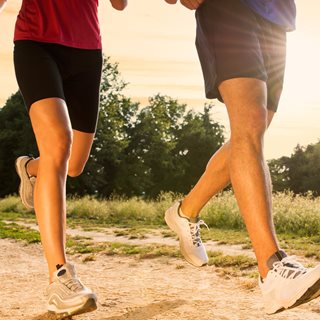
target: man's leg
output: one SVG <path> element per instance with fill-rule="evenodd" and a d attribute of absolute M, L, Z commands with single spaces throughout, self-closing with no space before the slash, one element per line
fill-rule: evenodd
<path fill-rule="evenodd" d="M 229 161 L 230 141 L 228 141 L 212 156 L 207 165 L 205 171 L 196 184 L 188 194 L 181 202 L 181 210 L 187 217 L 196 218 L 199 214 L 201 210 L 211 198 L 230 184 Z M 268 109 L 268 126 L 269 126 L 274 116 L 274 112 Z M 271 181 L 269 177 L 269 187 L 271 191 Z"/>
<path fill-rule="evenodd" d="M 266 262 L 279 248 L 274 230 L 271 211 L 272 211 L 272 203 L 269 173 L 263 155 L 263 144 L 264 134 L 267 127 L 266 86 L 264 82 L 256 79 L 244 78 L 238 78 L 225 81 L 218 87 L 224 100 L 228 111 L 230 121 L 231 133 L 228 162 L 230 178 L 239 207 L 240 211 L 243 216 L 258 262 L 259 273 L 264 278 L 269 270 Z"/>
<path fill-rule="evenodd" d="M 234 79 L 223 82 L 220 87 L 221 92 L 226 102 L 230 118 L 231 130 L 231 140 L 220 148 L 210 160 L 204 173 L 196 185 L 182 202 L 181 207 L 183 214 L 189 217 L 196 217 L 202 208 L 210 199 L 214 195 L 226 186 L 231 180 L 238 201 L 241 212 L 244 217 L 258 260 L 260 275 L 265 276 L 268 270 L 266 264 L 267 260 L 278 248 L 271 215 L 271 184 L 269 171 L 263 157 L 263 135 L 266 128 L 271 121 L 274 113 L 266 111 L 265 92 L 265 83 L 255 79 Z M 249 92 L 250 96 L 246 98 L 246 92 Z"/>

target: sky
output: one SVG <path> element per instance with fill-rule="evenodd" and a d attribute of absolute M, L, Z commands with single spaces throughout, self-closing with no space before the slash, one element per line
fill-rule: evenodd
<path fill-rule="evenodd" d="M 112 9 L 108 0 L 100 0 L 99 11 L 104 52 L 113 61 L 119 63 L 119 69 L 122 77 L 128 84 L 125 94 L 145 106 L 149 97 L 159 93 L 165 94 L 177 99 L 197 111 L 201 112 L 205 102 L 210 102 L 204 97 L 203 80 L 201 70 L 194 44 L 195 32 L 194 12 L 186 9 L 180 5 L 167 5 L 164 0 L 129 0 L 129 6 L 123 13 Z M 288 34 L 288 48 L 285 84 L 278 112 L 271 126 L 266 135 L 265 148 L 265 154 L 267 159 L 290 156 L 297 144 L 305 145 L 318 142 L 320 135 L 320 88 L 319 84 L 320 66 L 320 4 L 319 0 L 296 0 L 297 8 L 297 31 Z M 14 24 L 21 2 L 17 0 L 8 0 L 8 5 L 0 15 L 0 106 L 4 105 L 7 98 L 18 89 L 15 78 L 12 60 L 12 43 Z M 225 126 L 226 138 L 229 134 L 229 127 L 225 105 L 213 100 L 212 118 Z"/>

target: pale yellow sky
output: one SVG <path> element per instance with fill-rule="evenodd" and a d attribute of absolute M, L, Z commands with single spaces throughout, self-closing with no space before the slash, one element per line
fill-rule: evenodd
<path fill-rule="evenodd" d="M 129 7 L 123 12 L 117 12 L 110 7 L 108 0 L 100 0 L 100 15 L 104 52 L 120 64 L 119 66 L 123 79 L 129 83 L 126 94 L 136 100 L 145 103 L 147 98 L 159 92 L 179 99 L 197 110 L 201 110 L 202 106 L 205 101 L 204 96 L 202 75 L 194 44 L 195 28 L 194 13 L 180 6 L 169 6 L 162 0 L 129 0 Z M 278 113 L 266 137 L 266 155 L 267 159 L 278 157 L 291 154 L 297 143 L 304 145 L 317 142 L 320 137 L 320 89 L 318 88 L 320 71 L 320 37 L 320 2 L 316 0 L 297 0 L 298 17 L 297 24 L 297 31 L 288 34 L 288 55 L 285 87 Z M 12 38 L 15 19 L 21 2 L 17 0 L 8 0 L 8 6 L 0 16 L 0 106 L 4 105 L 7 98 L 17 90 L 12 63 Z M 228 122 L 224 105 L 217 103 L 213 111 L 213 118 L 226 126 L 226 132 L 228 135 Z"/>

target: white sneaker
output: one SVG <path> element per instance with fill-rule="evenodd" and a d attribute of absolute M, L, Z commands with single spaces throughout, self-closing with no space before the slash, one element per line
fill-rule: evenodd
<path fill-rule="evenodd" d="M 267 314 L 271 314 L 279 312 L 289 308 L 292 308 L 307 302 L 319 296 L 320 294 L 320 265 L 314 268 L 307 268 L 295 261 L 293 256 L 286 256 L 281 261 L 277 260 L 272 263 L 272 269 L 268 272 L 267 276 L 263 281 L 259 278 L 259 285 L 262 292 L 265 307 Z"/>
<path fill-rule="evenodd" d="M 16 171 L 20 178 L 19 194 L 22 202 L 26 208 L 31 209 L 35 208 L 34 207 L 34 188 L 36 180 L 36 177 L 29 177 L 26 167 L 29 161 L 30 161 L 34 158 L 27 156 L 22 156 L 17 158 L 15 163 Z"/>
<path fill-rule="evenodd" d="M 165 220 L 167 224 L 172 231 L 176 232 L 179 238 L 180 248 L 182 254 L 186 260 L 186 261 L 195 266 L 200 267 L 208 263 L 208 257 L 206 252 L 205 247 L 202 242 L 200 236 L 200 226 L 203 225 L 207 226 L 202 219 L 196 222 L 191 222 L 188 218 L 180 216 L 179 211 L 180 206 L 180 202 L 177 202 L 170 208 L 165 212 Z"/>
<path fill-rule="evenodd" d="M 53 276 L 53 282 L 47 287 L 48 303 L 48 311 L 55 314 L 58 319 L 62 319 L 67 318 L 73 315 L 76 315 L 92 311 L 97 308 L 96 301 L 97 300 L 96 296 L 89 288 L 85 287 L 77 277 L 74 266 L 69 263 L 66 263 L 55 272 Z"/>

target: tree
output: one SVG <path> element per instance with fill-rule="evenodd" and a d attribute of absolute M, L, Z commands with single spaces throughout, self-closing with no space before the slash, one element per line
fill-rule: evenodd
<path fill-rule="evenodd" d="M 295 193 L 306 193 L 311 191 L 315 195 L 320 195 L 320 142 L 315 144 L 311 144 L 306 147 L 302 147 L 298 144 L 291 157 L 283 157 L 269 163 L 274 183 L 274 190 L 278 191 L 289 190 L 293 191 Z M 280 177 L 280 179 L 276 177 Z"/>
<path fill-rule="evenodd" d="M 168 97 L 159 94 L 149 99 L 149 105 L 141 109 L 136 118 L 134 125 L 130 130 L 131 139 L 129 144 L 125 151 L 127 156 L 121 168 L 121 172 L 120 176 L 122 188 L 121 193 L 128 195 L 145 195 L 151 197 L 157 196 L 160 192 L 169 190 L 166 182 L 170 179 L 172 182 L 172 173 L 175 169 L 174 155 L 173 151 L 177 142 L 177 133 L 181 126 L 183 116 L 186 106 Z"/>
<path fill-rule="evenodd" d="M 19 155 L 32 154 L 36 157 L 38 153 L 36 144 L 30 121 L 20 92 L 17 92 L 8 99 L 4 107 L 0 109 L 0 179 L 1 183 L 0 192 L 0 197 L 17 192 L 19 183 L 14 167 L 15 160 Z"/>
<path fill-rule="evenodd" d="M 176 179 L 175 191 L 185 193 L 195 184 L 204 171 L 207 163 L 211 156 L 223 145 L 225 140 L 223 132 L 224 128 L 219 124 L 211 119 L 210 112 L 212 105 L 204 105 L 204 113 L 196 113 L 192 111 L 189 111 L 184 118 L 182 127 L 179 133 L 178 140 L 176 147 L 175 154 L 177 158 L 177 162 L 181 164 L 180 166 L 182 171 Z"/>
<path fill-rule="evenodd" d="M 156 197 L 161 191 L 187 192 L 195 183 L 203 172 L 210 157 L 224 143 L 223 127 L 211 120 L 209 112 L 211 106 L 205 106 L 203 115 L 190 111 L 186 112 L 186 106 L 166 96 L 157 95 L 149 100 L 149 105 L 142 109 L 138 115 L 135 125 L 131 129 L 131 141 L 126 151 L 128 155 L 125 163 L 126 174 L 119 175 L 124 179 L 122 185 L 128 188 L 121 191 L 128 195 L 144 195 L 150 197 Z"/>

